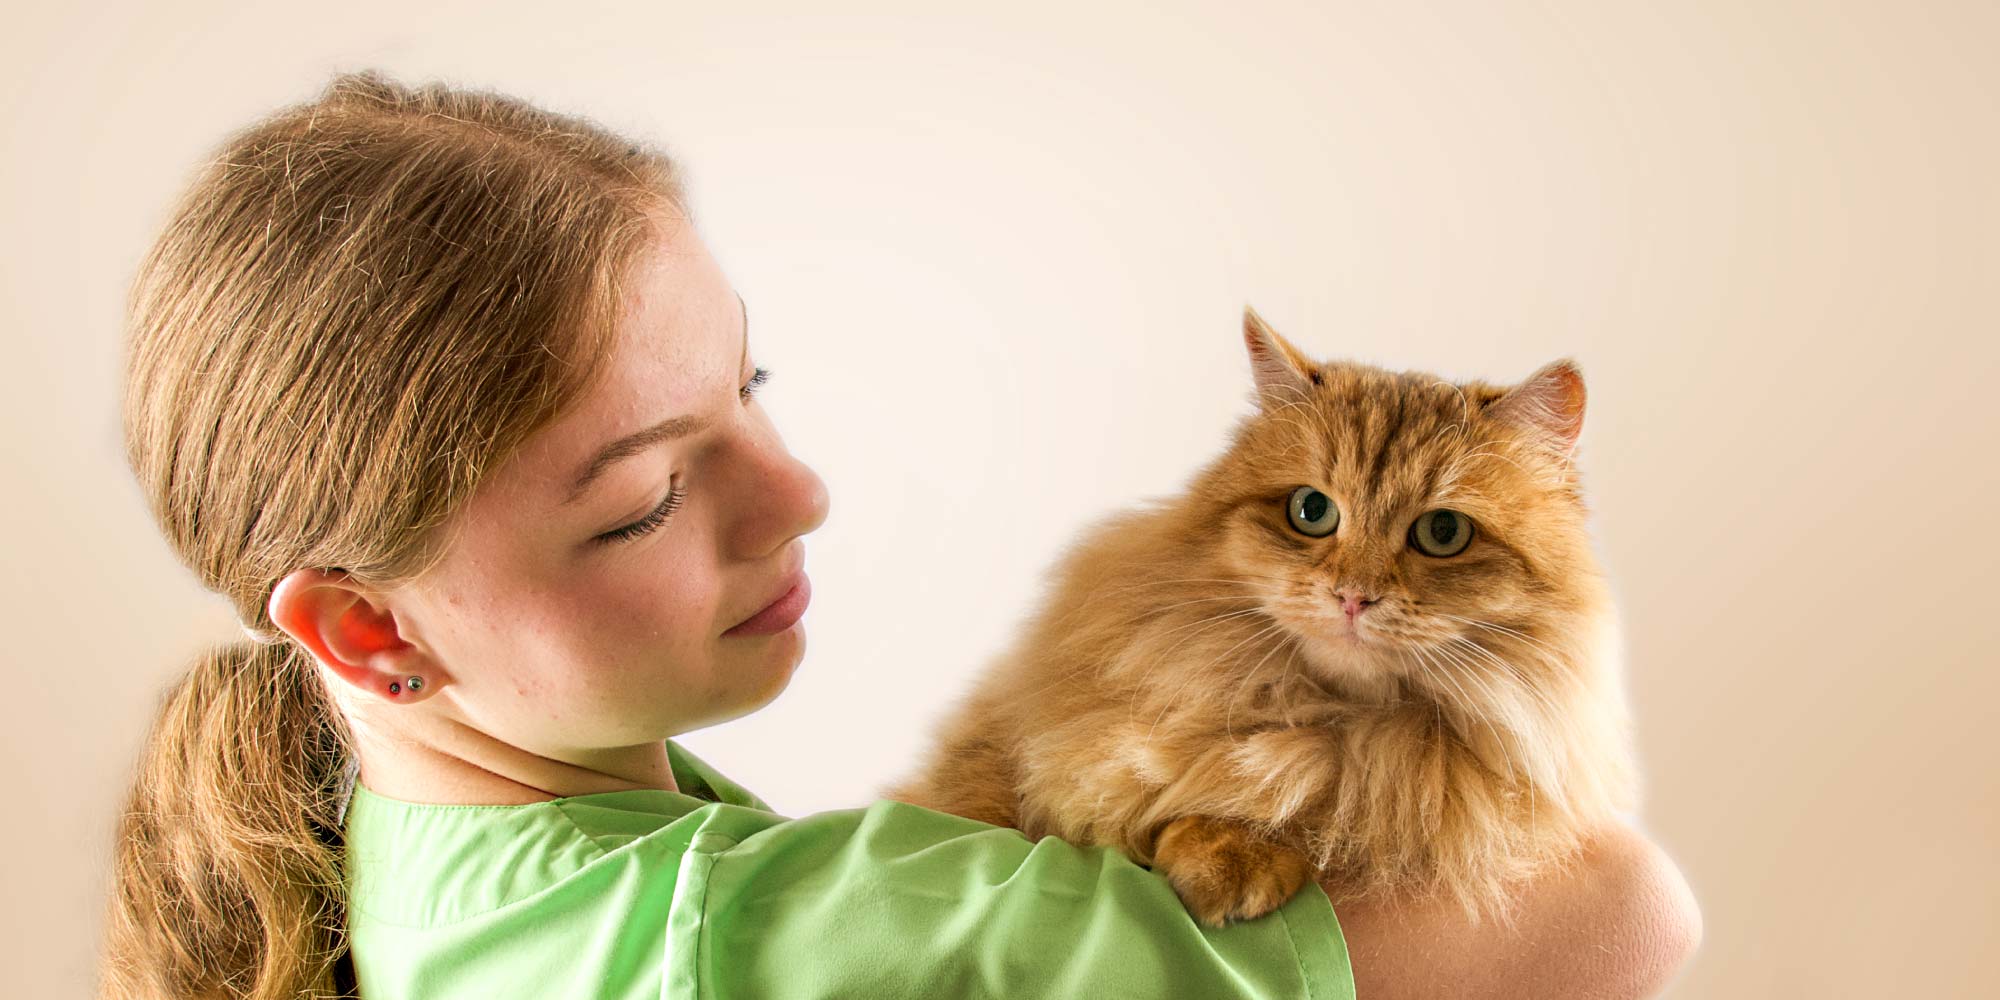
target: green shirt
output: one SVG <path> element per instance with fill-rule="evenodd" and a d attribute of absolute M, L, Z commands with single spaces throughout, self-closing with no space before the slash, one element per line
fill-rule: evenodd
<path fill-rule="evenodd" d="M 1109 847 L 1079 847 L 1054 836 L 1032 842 L 1017 831 L 889 800 L 789 819 L 670 740 L 666 744 L 679 792 L 648 789 L 578 795 L 527 805 L 473 806 L 408 803 L 355 785 L 344 817 L 350 944 L 361 996 L 369 1000 L 545 997 L 677 1000 L 757 998 L 1304 998 L 1353 1000 L 1354 989 L 1344 940 L 1325 891 L 1312 882 L 1277 912 L 1215 930 L 1192 919 L 1164 878 Z"/>

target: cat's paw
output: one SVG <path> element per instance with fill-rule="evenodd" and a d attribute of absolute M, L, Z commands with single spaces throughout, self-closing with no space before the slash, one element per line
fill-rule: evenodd
<path fill-rule="evenodd" d="M 1158 835 L 1153 854 L 1153 869 L 1164 874 L 1190 913 L 1207 926 L 1220 928 L 1233 919 L 1254 919 L 1282 906 L 1303 886 L 1312 873 L 1312 864 L 1299 849 L 1272 840 L 1242 821 L 1188 815 L 1170 822 Z"/>

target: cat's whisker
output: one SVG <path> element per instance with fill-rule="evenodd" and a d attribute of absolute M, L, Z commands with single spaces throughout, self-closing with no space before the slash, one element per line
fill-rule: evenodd
<path fill-rule="evenodd" d="M 1202 583 L 1233 584 L 1243 589 L 1230 592 L 1246 595 L 1257 595 L 1267 592 L 1254 584 L 1263 583 L 1282 585 L 1284 581 L 1273 578 L 1259 578 L 1255 580 L 1191 579 L 1154 581 L 1123 587 L 1106 589 L 1094 593 L 1091 598 L 1078 604 L 1078 609 L 1114 594 L 1124 594 L 1143 589 L 1170 585 Z M 1223 592 L 1221 587 L 1208 586 L 1200 588 L 1201 593 L 1213 595 Z M 1134 598 L 1133 600 L 1144 600 L 1148 598 Z"/>
<path fill-rule="evenodd" d="M 1121 628 L 1136 626 L 1162 616 L 1168 612 L 1179 608 L 1201 603 L 1211 603 L 1221 601 L 1230 601 L 1252 605 L 1248 610 L 1263 610 L 1266 606 L 1264 594 L 1201 598 L 1195 599 L 1160 608 L 1150 608 L 1129 619 L 1116 623 Z"/>
<path fill-rule="evenodd" d="M 1274 628 L 1281 627 L 1281 624 L 1273 620 L 1272 624 L 1249 638 L 1240 641 L 1216 657 L 1216 661 L 1224 661 L 1232 653 L 1243 645 L 1268 633 Z"/>
<path fill-rule="evenodd" d="M 1030 700 L 1050 690 L 1075 680 L 1074 676 L 1069 674 L 1061 674 L 1053 682 L 1039 687 L 1034 690 L 1004 701 L 990 703 L 991 707 L 1000 708 L 1010 707 Z"/>
<path fill-rule="evenodd" d="M 1494 698 L 1491 688 L 1486 688 L 1486 682 L 1480 679 L 1477 674 L 1470 669 L 1471 664 L 1450 651 L 1446 646 L 1434 646 L 1434 649 L 1468 669 L 1464 675 L 1471 680 L 1476 680 L 1482 689 L 1488 691 L 1488 698 Z M 1534 799 L 1536 795 L 1534 791 L 1534 768 L 1528 768 L 1524 767 L 1520 772 L 1528 782 L 1528 824 L 1534 827 Z M 1505 755 L 1508 742 L 1493 723 L 1488 721 L 1488 728 L 1494 729 L 1494 738 L 1500 739 L 1500 752 Z M 1514 776 L 1514 760 L 1512 754 L 1508 754 L 1508 776 Z M 1527 689 L 1530 694 L 1541 694 L 1531 687 Z"/>
<path fill-rule="evenodd" d="M 1245 614 L 1261 613 L 1261 609 L 1252 609 L 1247 612 L 1239 612 L 1218 616 L 1212 618 L 1200 620 L 1191 624 L 1200 624 L 1207 623 L 1205 627 L 1200 629 L 1181 640 L 1167 650 L 1153 657 L 1157 662 L 1170 662 L 1170 654 L 1188 641 L 1208 630 L 1215 627 L 1232 618 L 1240 617 Z M 1190 679 L 1200 674 L 1195 671 L 1190 671 Z M 1192 626 L 1184 625 L 1172 631 L 1177 631 Z M 1183 682 L 1182 689 L 1187 685 Z M 1164 634 L 1171 634 L 1171 631 Z M 1158 725 L 1156 720 L 1155 727 Z M 1272 626 L 1275 627 L 1275 621 Z"/>
<path fill-rule="evenodd" d="M 1205 618 L 1199 618 L 1192 622 L 1182 624 L 1160 634 L 1163 637 L 1185 629 L 1213 622 L 1259 613 L 1263 610 L 1260 602 L 1256 606 Z M 1151 611 L 1142 614 L 1124 623 L 1128 625 L 1143 621 Z M 1237 598 L 1242 601 L 1248 598 Z"/>
<path fill-rule="evenodd" d="M 1196 620 L 1176 627 L 1161 633 L 1162 637 L 1199 625 L 1211 623 L 1216 623 L 1243 616 L 1262 613 L 1262 606 L 1256 608 L 1252 608 Z M 1167 652 L 1177 649 L 1181 643 L 1177 643 L 1174 647 L 1170 648 Z M 1182 643 L 1187 642 L 1187 638 L 1183 638 Z M 1199 630 L 1193 635 L 1200 635 Z"/>
<path fill-rule="evenodd" d="M 1528 679 L 1526 673 L 1515 664 L 1505 659 L 1481 642 L 1463 634 L 1447 634 L 1441 641 L 1477 654 L 1504 671 L 1511 677 L 1525 686 Z"/>
<path fill-rule="evenodd" d="M 1280 424 L 1294 428 L 1303 437 L 1311 438 L 1314 432 L 1302 422 L 1292 418 L 1278 415 L 1277 411 L 1270 411 L 1264 417 L 1274 423 Z"/>
<path fill-rule="evenodd" d="M 1318 407 L 1311 407 L 1307 411 L 1319 428 L 1317 439 L 1323 441 L 1331 443 L 1333 436 L 1332 430 L 1326 419 L 1325 415 Z"/>
<path fill-rule="evenodd" d="M 1273 388 L 1291 393 L 1294 399 L 1279 406 L 1263 411 L 1267 413 L 1275 413 L 1294 408 L 1302 408 L 1310 405 L 1310 396 L 1295 387 L 1287 386 L 1274 386 Z"/>
<path fill-rule="evenodd" d="M 1434 708 L 1435 718 L 1435 731 L 1438 744 L 1442 748 L 1444 741 L 1442 715 L 1442 707 L 1437 699 L 1431 699 Z M 1428 670 L 1420 663 L 1408 656 L 1403 654 L 1407 649 L 1398 651 L 1400 659 L 1407 665 L 1414 665 L 1428 677 Z"/>
<path fill-rule="evenodd" d="M 1450 646 L 1431 647 L 1436 652 L 1448 659 L 1456 666 L 1463 669 L 1455 677 L 1469 685 L 1476 686 L 1488 704 L 1498 704 L 1501 700 L 1495 686 L 1499 681 L 1480 670 L 1476 664 L 1455 652 Z"/>
<path fill-rule="evenodd" d="M 1458 698 L 1453 697 L 1451 692 L 1437 675 L 1442 668 L 1424 654 L 1424 647 L 1412 646 L 1407 650 L 1418 657 L 1423 674 L 1429 683 L 1435 704 L 1447 699 L 1454 702 L 1454 707 L 1461 712 L 1465 711 L 1465 707 Z"/>
<path fill-rule="evenodd" d="M 1149 608 L 1139 616 L 1125 623 L 1130 624 L 1140 621 L 1149 616 L 1161 614 L 1176 609 L 1196 604 L 1223 601 L 1251 602 L 1261 604 L 1262 594 L 1245 594 L 1197 598 L 1157 608 Z"/>
<path fill-rule="evenodd" d="M 1531 638 L 1519 631 L 1491 622 L 1443 612 L 1433 612 L 1440 617 L 1523 638 Z"/>
<path fill-rule="evenodd" d="M 1333 432 L 1328 422 L 1325 410 L 1318 406 L 1308 407 L 1308 412 L 1313 415 L 1320 426 L 1322 434 L 1322 440 L 1332 442 L 1334 438 Z"/>
<path fill-rule="evenodd" d="M 1515 766 L 1508 748 L 1508 740 L 1486 713 L 1474 710 L 1471 696 L 1459 682 L 1461 676 L 1468 680 L 1477 680 L 1473 672 L 1469 671 L 1457 676 L 1454 671 L 1441 665 L 1437 674 L 1459 691 L 1461 698 L 1461 707 L 1475 723 L 1484 723 L 1493 734 L 1500 747 L 1507 770 L 1507 776 L 1510 780 L 1516 777 Z M 1471 666 L 1452 655 L 1442 647 L 1432 646 L 1428 647 L 1417 647 L 1423 654 L 1437 653 L 1462 667 Z M 1482 684 L 1482 688 L 1491 699 L 1491 690 Z"/>
<path fill-rule="evenodd" d="M 1061 685 L 1073 681 L 1073 677 L 1068 674 L 1064 674 L 1052 682 L 1027 693 L 997 704 L 1003 707 L 1020 703 Z M 1258 612 L 1261 608 L 1252 608 L 1244 611 L 1231 613 L 1198 620 L 1178 627 L 1185 628 L 1209 622 L 1218 622 L 1243 615 Z M 1099 663 L 1094 668 L 1095 673 L 1100 677 L 1105 664 Z M 1178 648 L 1178 642 L 1174 648 Z M 1201 634 L 1196 631 L 1195 635 Z"/>
<path fill-rule="evenodd" d="M 1463 455 L 1454 460 L 1449 477 L 1455 480 L 1457 476 L 1456 470 L 1463 464 L 1478 458 L 1493 458 L 1513 465 L 1536 482 L 1547 485 L 1548 479 L 1545 471 L 1529 469 L 1507 456 L 1491 449 L 1485 449 Z"/>
<path fill-rule="evenodd" d="M 1183 606 L 1211 601 L 1222 600 L 1248 601 L 1255 606 L 1240 611 L 1198 620 L 1194 622 L 1184 624 L 1161 635 L 1207 622 L 1218 621 L 1260 611 L 1265 595 L 1258 592 L 1246 595 L 1197 599 L 1159 609 L 1148 609 L 1136 617 L 1120 623 L 1121 627 L 1134 625 L 1145 620 L 1149 617 Z M 1100 679 L 1107 664 L 1099 662 L 1094 669 L 1092 674 Z M 1178 642 L 1174 648 L 1178 648 Z"/>
<path fill-rule="evenodd" d="M 1302 409 L 1316 419 L 1320 426 L 1320 439 L 1331 441 L 1333 434 L 1327 423 L 1326 416 L 1321 407 L 1313 404 L 1310 398 L 1301 393 L 1302 398 L 1264 412 L 1266 418 L 1277 418 L 1286 411 L 1295 408 Z M 1290 423 L 1297 427 L 1302 435 L 1312 436 L 1312 431 L 1286 418 L 1284 422 Z M 1294 392 L 1301 392 L 1296 389 L 1290 389 Z"/>
<path fill-rule="evenodd" d="M 1161 710 L 1148 730 L 1146 741 L 1149 745 L 1153 734 L 1166 714 L 1176 703 L 1180 693 L 1196 680 L 1205 677 L 1204 666 L 1182 664 L 1181 668 L 1186 674 L 1185 678 L 1175 690 L 1173 696 L 1164 700 Z M 1283 626 L 1274 621 L 1249 639 L 1243 641 L 1251 641 Z M 1239 642 L 1232 650 L 1241 646 L 1244 642 Z"/>
<path fill-rule="evenodd" d="M 1421 658 L 1416 662 L 1427 682 L 1427 686 L 1433 689 L 1434 696 L 1430 699 L 1433 704 L 1436 716 L 1436 732 L 1440 751 L 1444 746 L 1445 737 L 1443 733 L 1442 712 L 1442 701 L 1451 700 L 1450 693 L 1444 690 L 1444 686 L 1434 678 L 1434 672 L 1428 661 L 1428 657 L 1422 657 L 1421 647 L 1409 647 L 1409 651 Z M 1460 712 L 1464 711 L 1463 706 L 1457 706 Z"/>
<path fill-rule="evenodd" d="M 1146 588 L 1186 583 L 1215 583 L 1236 584 L 1246 586 L 1245 594 L 1258 594 L 1257 590 L 1249 585 L 1257 581 L 1280 584 L 1284 582 L 1273 578 L 1254 577 L 1246 580 L 1239 580 L 1208 578 L 1188 578 L 1172 580 L 1155 580 L 1127 586 L 1096 591 L 1070 609 L 1054 622 L 1052 628 L 1059 630 L 1078 614 L 1111 595 L 1125 593 Z M 1218 588 L 1203 588 L 1211 593 Z"/>
<path fill-rule="evenodd" d="M 1276 577 L 1252 576 L 1247 578 L 1181 578 L 1166 580 L 1153 580 L 1106 590 L 1102 593 L 1121 593 L 1143 588 L 1184 583 L 1221 583 L 1244 584 L 1252 582 L 1280 582 Z"/>
<path fill-rule="evenodd" d="M 1560 716 L 1560 710 L 1548 693 L 1532 682 L 1525 672 L 1514 664 L 1500 657 L 1491 650 L 1462 636 L 1448 636 L 1447 641 L 1480 655 L 1507 672 L 1519 687 L 1537 699 L 1541 706 L 1547 710 L 1551 721 Z"/>
<path fill-rule="evenodd" d="M 1270 386 L 1265 392 L 1281 392 L 1289 394 L 1296 398 L 1291 402 L 1286 403 L 1278 409 L 1309 405 L 1311 398 L 1310 394 L 1300 387 L 1291 385 L 1278 384 Z"/>
<path fill-rule="evenodd" d="M 1462 423 L 1457 427 L 1461 430 L 1470 423 L 1470 405 L 1462 387 L 1455 383 L 1442 380 L 1434 380 L 1432 386 L 1444 385 L 1453 390 L 1458 396 L 1462 405 Z"/>
<path fill-rule="evenodd" d="M 1233 736 L 1233 709 L 1244 688 L 1248 686 L 1251 680 L 1256 678 L 1270 657 L 1292 640 L 1289 631 L 1281 631 L 1271 649 L 1245 674 L 1243 679 L 1232 692 L 1226 704 L 1225 721 L 1225 733 L 1232 742 L 1240 742 Z"/>
<path fill-rule="evenodd" d="M 1462 442 L 1467 432 L 1467 426 L 1459 424 L 1444 425 L 1426 443 L 1423 450 L 1430 451 L 1438 448 L 1438 443 L 1444 439 L 1446 435 L 1453 435 Z"/>
<path fill-rule="evenodd" d="M 1507 635 L 1535 645 L 1554 657 L 1567 659 L 1567 654 L 1561 649 L 1519 631 L 1493 623 L 1440 612 L 1440 616 Z"/>

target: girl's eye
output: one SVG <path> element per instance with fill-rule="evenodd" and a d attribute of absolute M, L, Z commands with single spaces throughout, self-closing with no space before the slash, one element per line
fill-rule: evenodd
<path fill-rule="evenodd" d="M 678 486 L 677 482 L 668 495 L 651 513 L 629 525 L 595 536 L 592 541 L 601 544 L 628 540 L 647 534 L 663 524 L 685 499 L 686 491 Z M 755 369 L 752 377 L 739 392 L 740 398 L 747 403 L 760 387 L 770 378 L 771 371 L 760 367 Z"/>
<path fill-rule="evenodd" d="M 676 485 L 658 507 L 638 521 L 624 527 L 595 536 L 592 541 L 599 543 L 607 543 L 632 539 L 652 531 L 665 521 L 681 503 L 685 497 L 685 491 Z"/>
<path fill-rule="evenodd" d="M 1410 544 L 1425 554 L 1437 557 L 1450 557 L 1463 552 L 1473 538 L 1474 525 L 1471 519 L 1462 513 L 1448 509 L 1437 509 L 1425 513 L 1412 523 L 1409 533 Z"/>
<path fill-rule="evenodd" d="M 1309 536 L 1322 537 L 1332 534 L 1337 528 L 1340 517 L 1338 509 L 1327 495 L 1309 486 L 1300 486 L 1291 493 L 1288 504 L 1288 518 L 1295 529 Z"/>

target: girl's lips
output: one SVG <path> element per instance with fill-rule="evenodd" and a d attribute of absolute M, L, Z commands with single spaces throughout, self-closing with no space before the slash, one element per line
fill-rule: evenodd
<path fill-rule="evenodd" d="M 726 637 L 768 635 L 788 629 L 801 618 L 810 600 L 810 581 L 802 571 L 795 575 L 792 587 L 782 596 L 752 617 L 722 634 Z"/>

